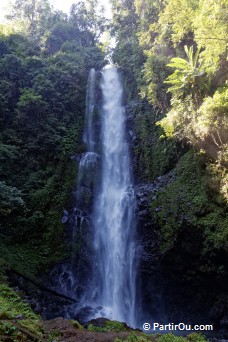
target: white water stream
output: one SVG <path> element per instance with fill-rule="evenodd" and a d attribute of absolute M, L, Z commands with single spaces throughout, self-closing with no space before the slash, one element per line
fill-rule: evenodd
<path fill-rule="evenodd" d="M 96 263 L 94 267 L 95 299 L 96 303 L 102 307 L 107 317 L 109 318 L 127 322 L 134 326 L 135 322 L 135 280 L 136 274 L 134 262 L 135 246 L 135 226 L 133 221 L 134 203 L 134 198 L 131 186 L 131 178 L 128 146 L 125 136 L 125 111 L 122 105 L 123 89 L 121 81 L 116 68 L 105 68 L 102 72 L 102 80 L 101 85 L 103 97 L 101 142 L 102 146 L 102 162 L 101 185 L 100 191 L 95 200 L 95 207 L 92 220 L 95 233 L 94 237 L 95 257 Z"/>
<path fill-rule="evenodd" d="M 136 286 L 135 237 L 134 208 L 135 204 L 131 178 L 129 154 L 125 133 L 125 111 L 122 104 L 123 94 L 123 87 L 117 69 L 110 67 L 102 69 L 101 85 L 102 95 L 102 107 L 99 111 L 100 116 L 95 116 L 96 96 L 96 73 L 93 68 L 90 72 L 87 89 L 86 106 L 86 125 L 84 133 L 84 141 L 87 146 L 87 151 L 82 156 L 79 164 L 77 188 L 75 192 L 75 206 L 71 215 L 64 211 L 63 224 L 69 220 L 69 226 L 71 233 L 71 247 L 72 251 L 70 262 L 62 265 L 58 285 L 63 293 L 77 300 L 77 303 L 66 307 L 66 317 L 70 318 L 78 315 L 86 321 L 92 318 L 103 317 L 128 323 L 134 327 L 136 326 L 135 311 Z M 87 201 L 91 197 L 91 204 Z"/>

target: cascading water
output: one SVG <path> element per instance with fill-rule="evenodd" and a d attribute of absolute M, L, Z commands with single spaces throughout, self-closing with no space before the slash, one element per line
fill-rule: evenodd
<path fill-rule="evenodd" d="M 134 206 L 134 198 L 131 183 L 128 146 L 125 137 L 125 111 L 122 105 L 123 89 L 117 70 L 111 67 L 103 69 L 102 74 L 102 81 L 101 85 L 103 98 L 101 140 L 102 148 L 102 163 L 101 186 L 100 191 L 95 199 L 94 212 L 93 217 L 95 258 L 96 262 L 94 267 L 95 300 L 97 305 L 101 305 L 104 311 L 105 315 L 109 318 L 127 322 L 135 326 L 135 280 L 136 274 L 134 261 L 135 247 L 135 228 L 133 220 Z"/>
<path fill-rule="evenodd" d="M 89 278 L 89 263 L 86 259 L 85 254 L 88 254 L 87 249 L 88 232 L 89 222 L 89 216 L 92 210 L 92 206 L 91 203 L 93 195 L 94 180 L 96 177 L 99 161 L 99 156 L 94 152 L 95 144 L 94 138 L 95 134 L 94 129 L 94 115 L 93 117 L 95 102 L 95 69 L 91 69 L 88 80 L 86 98 L 86 125 L 83 138 L 84 142 L 87 146 L 87 152 L 83 153 L 80 159 L 78 170 L 78 176 L 76 189 L 73 193 L 73 207 L 71 212 L 69 214 L 65 209 L 62 219 L 62 223 L 66 224 L 66 227 L 69 233 L 69 239 L 71 251 L 71 257 L 67 262 L 62 264 L 59 270 L 57 268 L 58 280 L 56 288 L 61 292 L 79 301 L 79 303 L 83 301 L 84 294 L 87 290 L 85 285 L 88 281 L 87 274 Z M 65 308 L 66 314 L 67 317 L 71 317 L 77 309 L 70 306 Z M 84 305 L 79 304 L 79 308 Z M 54 274 L 56 271 L 54 268 Z"/>
<path fill-rule="evenodd" d="M 67 222 L 69 228 L 71 232 L 71 244 L 72 248 L 71 259 L 63 265 L 59 278 L 58 289 L 68 296 L 75 298 L 78 302 L 65 308 L 66 317 L 73 317 L 84 321 L 101 316 L 129 323 L 136 327 L 135 316 L 136 276 L 135 252 L 134 196 L 132 187 L 128 146 L 125 136 L 125 112 L 122 104 L 123 92 L 122 84 L 117 70 L 111 67 L 107 67 L 102 70 L 101 88 L 102 92 L 102 109 L 99 117 L 95 115 L 95 83 L 96 73 L 93 68 L 90 72 L 87 89 L 86 124 L 83 138 L 88 150 L 80 157 L 77 188 L 74 194 L 75 204 L 71 214 L 64 212 L 63 223 Z M 89 243 L 93 237 L 93 244 Z M 101 156 L 97 153 L 101 150 Z"/>

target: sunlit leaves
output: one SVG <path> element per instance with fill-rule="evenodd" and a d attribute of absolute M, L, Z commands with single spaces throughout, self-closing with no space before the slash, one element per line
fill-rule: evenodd
<path fill-rule="evenodd" d="M 175 137 L 179 140 L 186 140 L 196 146 L 199 146 L 205 150 L 206 154 L 215 160 L 217 159 L 219 164 L 228 167 L 228 95 L 228 90 L 226 86 L 222 88 L 218 89 L 212 97 L 206 97 L 201 106 L 197 107 L 190 95 L 180 99 L 176 96 L 173 96 L 172 101 L 172 108 L 163 119 L 158 122 L 158 123 L 164 130 L 167 137 Z"/>
<path fill-rule="evenodd" d="M 174 96 L 171 101 L 172 105 L 171 109 L 162 120 L 158 121 L 157 124 L 161 126 L 164 130 L 166 137 L 174 137 L 178 140 L 183 140 L 195 144 L 197 140 L 194 129 L 195 124 L 196 112 L 195 106 L 192 99 L 191 95 L 187 95 L 184 100 L 179 98 L 178 96 Z"/>
<path fill-rule="evenodd" d="M 227 7 L 228 5 L 227 0 L 221 0 L 217 1 L 211 0 L 200 0 L 199 3 L 199 7 L 193 20 L 194 34 L 194 38 L 197 43 L 199 47 L 203 47 L 203 51 L 201 55 L 201 58 L 208 72 L 214 73 L 220 66 L 220 63 L 227 59 L 228 29 L 228 12 Z"/>
<path fill-rule="evenodd" d="M 198 112 L 198 123 L 196 132 L 199 138 L 204 138 L 208 136 L 208 135 L 212 135 L 215 143 L 220 149 L 224 145 L 228 143 L 228 88 L 224 87 L 217 90 L 213 96 L 214 97 L 207 97 L 204 101 Z"/>
<path fill-rule="evenodd" d="M 7 17 L 9 20 L 13 20 L 16 25 L 25 33 L 27 33 L 32 37 L 36 39 L 40 37 L 44 33 L 51 15 L 51 8 L 50 4 L 48 0 L 16 0 L 12 5 L 11 3 L 11 8 Z"/>
<path fill-rule="evenodd" d="M 167 81 L 163 82 L 171 85 L 168 89 L 173 95 L 178 94 L 182 96 L 186 96 L 187 94 L 191 94 L 196 106 L 198 106 L 203 93 L 207 92 L 207 80 L 204 71 L 198 62 L 199 50 L 196 51 L 194 55 L 193 51 L 193 47 L 188 48 L 187 46 L 184 46 L 187 57 L 188 55 L 188 60 L 181 58 L 176 57 L 171 59 L 171 61 L 168 65 L 166 65 L 176 70 L 172 74 L 168 76 Z"/>
<path fill-rule="evenodd" d="M 198 7 L 199 0 L 171 0 L 167 2 L 163 12 L 160 13 L 158 24 L 158 28 L 161 36 L 166 36 L 166 32 L 170 38 L 175 44 L 177 43 L 186 36 L 193 31 L 193 20 L 196 14 L 196 11 Z"/>
<path fill-rule="evenodd" d="M 176 57 L 177 58 L 172 58 L 171 61 L 172 62 L 166 65 L 172 68 L 182 69 L 185 70 L 188 66 L 188 61 L 183 59 L 184 58 L 180 58 Z"/>

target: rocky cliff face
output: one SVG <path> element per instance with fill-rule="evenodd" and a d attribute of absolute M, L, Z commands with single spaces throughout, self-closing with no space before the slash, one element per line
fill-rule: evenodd
<path fill-rule="evenodd" d="M 227 251 L 223 248 L 205 248 L 206 241 L 204 228 L 209 227 L 209 223 L 201 224 L 201 217 L 205 220 L 213 215 L 213 210 L 220 210 L 215 202 L 212 207 L 213 199 L 208 195 L 205 184 L 203 186 L 203 169 L 192 153 L 181 147 L 175 148 L 173 152 L 166 142 L 159 142 L 153 119 L 146 120 L 151 127 L 152 136 L 148 136 L 145 125 L 145 118 L 149 119 L 152 113 L 138 102 L 134 102 L 127 106 L 127 126 L 132 158 L 132 169 L 135 177 L 136 215 L 138 223 L 138 284 L 139 320 L 143 321 L 176 322 L 182 321 L 191 324 L 214 324 L 216 330 L 224 337 L 226 336 L 228 304 L 226 287 L 227 281 Z M 223 272 L 218 272 L 220 266 Z M 151 160 L 157 156 L 158 160 Z"/>

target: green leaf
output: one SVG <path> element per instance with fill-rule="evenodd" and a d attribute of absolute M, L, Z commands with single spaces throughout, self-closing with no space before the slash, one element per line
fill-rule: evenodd
<path fill-rule="evenodd" d="M 188 62 L 184 59 L 177 57 L 171 59 L 171 63 L 170 63 L 166 65 L 172 68 L 176 68 L 185 69 L 188 64 Z"/>

